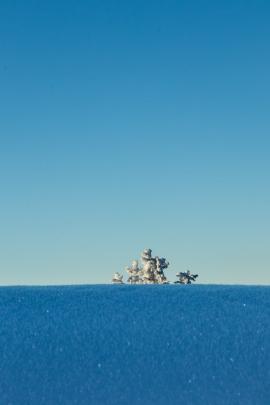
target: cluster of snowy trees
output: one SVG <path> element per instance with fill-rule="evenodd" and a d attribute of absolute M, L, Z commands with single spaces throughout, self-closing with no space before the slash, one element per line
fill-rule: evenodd
<path fill-rule="evenodd" d="M 164 270 L 168 268 L 169 262 L 164 258 L 152 257 L 152 249 L 145 249 L 141 255 L 142 266 L 139 266 L 138 260 L 133 260 L 130 267 L 126 268 L 128 275 L 127 283 L 132 284 L 168 284 L 169 282 L 164 274 Z M 196 281 L 196 279 L 199 276 L 195 274 L 191 274 L 189 270 L 186 272 L 181 272 L 176 275 L 179 279 L 174 283 L 187 284 L 191 284 L 192 281 Z M 117 272 L 114 275 L 112 281 L 115 284 L 123 284 L 123 276 Z"/>

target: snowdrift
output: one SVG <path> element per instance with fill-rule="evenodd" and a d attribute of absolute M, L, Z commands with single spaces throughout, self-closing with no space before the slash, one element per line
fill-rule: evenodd
<path fill-rule="evenodd" d="M 257 405 L 270 403 L 270 287 L 206 286 L 201 285 L 183 286 L 169 285 L 161 286 L 155 285 L 133 286 L 127 285 L 101 286 L 26 287 L 0 287 L 0 404 L 92 404 L 103 405 L 164 404 Z"/>

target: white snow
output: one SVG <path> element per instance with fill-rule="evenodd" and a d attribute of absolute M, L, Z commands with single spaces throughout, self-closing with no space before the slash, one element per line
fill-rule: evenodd
<path fill-rule="evenodd" d="M 264 287 L 153 285 L 132 286 L 128 285 L 49 287 L 16 287 L 0 288 L 0 399 L 1 404 L 28 405 L 44 404 L 131 405 L 182 405 L 268 405 L 270 396 L 270 287 Z"/>

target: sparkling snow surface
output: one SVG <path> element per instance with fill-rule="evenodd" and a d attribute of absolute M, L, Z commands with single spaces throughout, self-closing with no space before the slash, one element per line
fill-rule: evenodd
<path fill-rule="evenodd" d="M 0 403 L 4 405 L 65 404 L 131 405 L 136 404 L 232 405 L 237 404 L 249 405 L 270 404 L 270 287 L 204 286 L 200 285 L 184 286 L 179 285 L 151 286 L 104 285 L 100 286 L 29 287 L 0 287 Z"/>

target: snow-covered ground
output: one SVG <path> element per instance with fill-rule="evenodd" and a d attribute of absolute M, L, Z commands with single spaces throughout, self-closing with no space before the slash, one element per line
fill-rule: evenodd
<path fill-rule="evenodd" d="M 0 287 L 0 403 L 4 405 L 63 404 L 131 405 L 135 404 L 152 405 L 169 404 L 228 405 L 240 404 L 247 405 L 270 404 L 270 287 L 209 286 L 203 285 L 183 286 L 179 285 L 102 286 L 29 287 Z"/>

